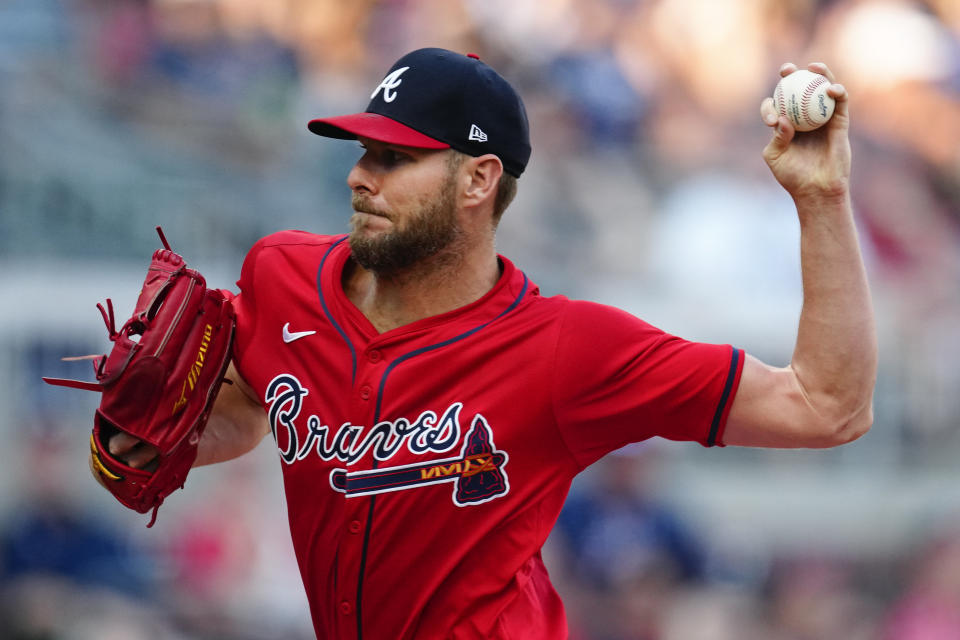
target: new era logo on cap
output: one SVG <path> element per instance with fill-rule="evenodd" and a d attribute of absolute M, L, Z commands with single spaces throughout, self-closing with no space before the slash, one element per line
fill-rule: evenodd
<path fill-rule="evenodd" d="M 487 134 L 482 131 L 477 125 L 473 124 L 472 123 L 468 137 L 468 140 L 476 141 L 481 142 L 487 142 L 488 138 Z"/>
<path fill-rule="evenodd" d="M 499 157 L 508 173 L 518 177 L 525 168 L 531 152 L 527 116 L 521 99 L 512 86 L 495 71 L 472 54 L 466 56 L 443 49 L 430 48 L 413 51 L 398 60 L 375 89 L 364 113 L 312 120 L 307 127 L 318 135 L 344 139 L 366 138 L 399 145 L 433 149 L 452 148 L 475 157 L 492 152 Z"/>

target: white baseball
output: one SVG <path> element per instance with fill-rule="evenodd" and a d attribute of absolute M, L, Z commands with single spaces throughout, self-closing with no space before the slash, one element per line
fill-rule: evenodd
<path fill-rule="evenodd" d="M 797 131 L 811 131 L 825 124 L 833 114 L 836 101 L 826 93 L 831 83 L 825 76 L 806 70 L 798 70 L 782 78 L 776 87 L 773 95 L 775 107 L 780 115 L 787 116 Z"/>

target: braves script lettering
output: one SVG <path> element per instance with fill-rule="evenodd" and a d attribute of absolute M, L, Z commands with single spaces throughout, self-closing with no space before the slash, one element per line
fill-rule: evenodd
<path fill-rule="evenodd" d="M 444 483 L 453 483 L 452 500 L 454 505 L 461 507 L 483 504 L 509 492 L 509 482 L 505 470 L 508 454 L 496 448 L 491 427 L 480 413 L 476 414 L 461 444 L 459 455 L 440 459 L 427 457 L 424 461 L 396 466 L 381 466 L 353 471 L 349 468 L 369 452 L 378 462 L 390 460 L 402 447 L 417 455 L 448 452 L 460 443 L 463 432 L 460 420 L 463 404 L 455 401 L 440 415 L 433 411 L 424 411 L 413 421 L 403 418 L 380 422 L 370 428 L 343 422 L 335 432 L 316 415 L 309 415 L 306 420 L 306 434 L 298 433 L 297 425 L 308 390 L 292 374 L 280 374 L 268 384 L 265 395 L 272 432 L 283 461 L 290 466 L 314 453 L 323 460 L 345 462 L 346 469 L 335 465 L 329 472 L 330 488 L 351 498 L 409 490 Z"/>
<path fill-rule="evenodd" d="M 370 451 L 378 462 L 391 459 L 403 445 L 412 453 L 420 455 L 430 452 L 442 453 L 454 448 L 461 439 L 460 413 L 463 407 L 462 403 L 451 404 L 441 415 L 429 410 L 423 412 L 413 421 L 403 418 L 381 422 L 368 429 L 363 426 L 343 423 L 335 432 L 316 415 L 309 415 L 306 420 L 307 429 L 303 443 L 300 443 L 296 424 L 301 412 L 303 399 L 310 392 L 291 374 L 280 374 L 267 385 L 264 401 L 269 405 L 268 418 L 283 461 L 288 464 L 304 459 L 314 451 L 322 460 L 339 460 L 350 466 Z"/>

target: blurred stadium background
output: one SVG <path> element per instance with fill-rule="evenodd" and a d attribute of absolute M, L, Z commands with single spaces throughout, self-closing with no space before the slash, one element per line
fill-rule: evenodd
<path fill-rule="evenodd" d="M 161 510 L 154 530 L 94 485 L 86 469 L 86 442 L 96 395 L 40 385 L 40 375 L 87 376 L 87 365 L 58 361 L 63 354 L 101 353 L 107 342 L 94 303 L 112 296 L 121 315 L 130 311 L 160 223 L 175 247 L 216 286 L 233 288 L 245 251 L 263 234 L 289 227 L 335 233 L 345 230 L 350 206 L 343 178 L 359 154 L 356 144 L 317 139 L 305 130 L 310 117 L 363 109 L 371 88 L 398 55 L 424 45 L 476 52 L 516 84 L 526 99 L 533 130 L 533 159 L 501 227 L 500 248 L 548 292 L 613 303 L 688 339 L 733 343 L 772 363 L 788 363 L 799 309 L 798 231 L 790 200 L 772 180 L 759 154 L 769 136 L 757 113 L 783 62 L 827 61 L 852 94 L 855 205 L 878 312 L 882 357 L 874 429 L 859 442 L 824 453 L 723 449 L 653 442 L 614 455 L 580 477 L 545 555 L 566 603 L 575 640 L 955 640 L 960 637 L 960 206 L 960 2 L 945 0 L 0 0 L 0 558 L 0 638 L 57 640 L 310 638 L 312 633 L 288 537 L 278 464 L 269 442 L 237 462 L 198 470 Z"/>

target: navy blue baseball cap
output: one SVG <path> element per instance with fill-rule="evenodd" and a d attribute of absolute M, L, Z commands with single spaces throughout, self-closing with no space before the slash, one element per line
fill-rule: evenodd
<path fill-rule="evenodd" d="M 527 115 L 521 97 L 503 77 L 473 54 L 464 55 L 440 48 L 425 48 L 408 53 L 397 61 L 373 92 L 365 113 L 310 120 L 308 127 L 314 134 L 341 139 L 355 139 L 359 136 L 391 144 L 430 149 L 452 148 L 472 156 L 492 153 L 499 157 L 507 173 L 519 177 L 525 168 L 531 153 Z"/>

